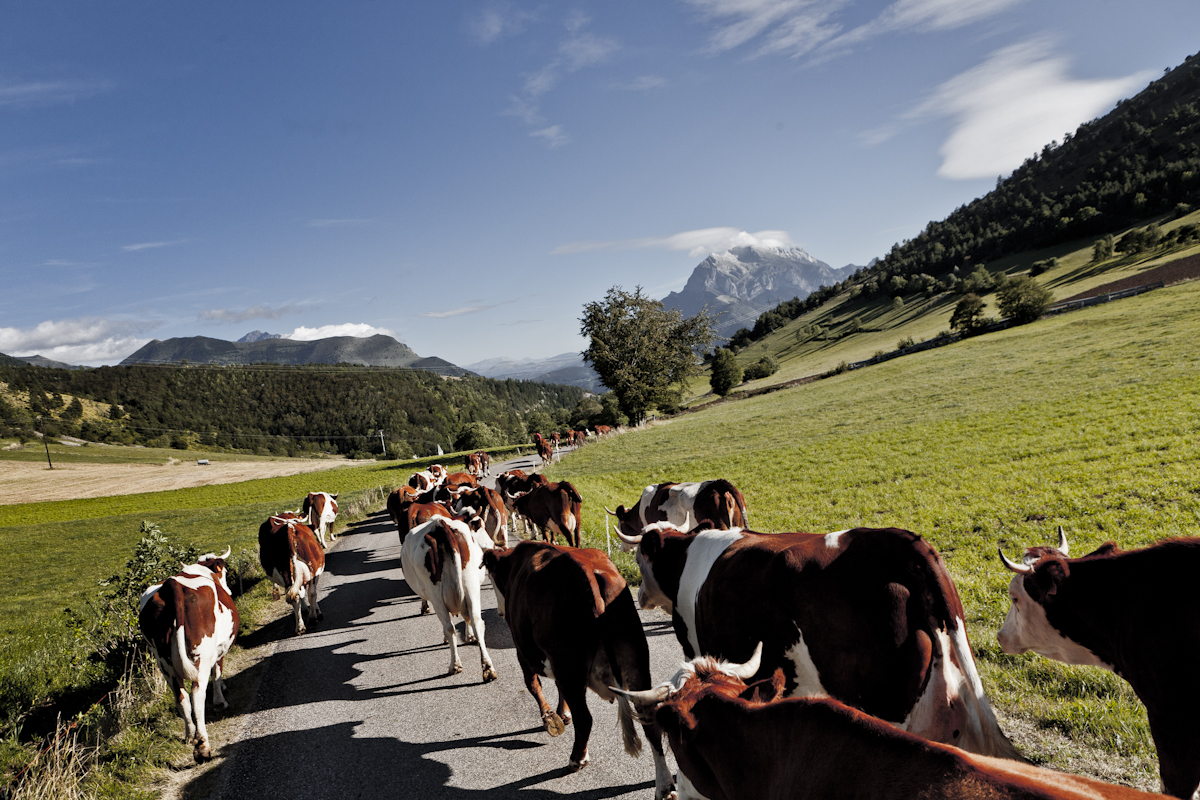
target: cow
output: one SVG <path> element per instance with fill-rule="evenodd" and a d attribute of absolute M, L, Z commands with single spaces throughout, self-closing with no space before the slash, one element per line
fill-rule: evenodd
<path fill-rule="evenodd" d="M 466 456 L 466 462 L 467 472 L 473 476 L 479 476 L 481 473 L 481 468 L 477 453 L 473 453 Z"/>
<path fill-rule="evenodd" d="M 447 475 L 443 485 L 452 495 L 456 495 L 465 489 L 469 488 L 473 488 L 479 485 L 478 481 L 476 477 L 467 472 L 455 472 Z"/>
<path fill-rule="evenodd" d="M 574 715 L 575 736 L 568 767 L 574 772 L 589 763 L 587 747 L 593 720 L 585 700 L 588 688 L 610 703 L 618 699 L 617 711 L 626 752 L 637 757 L 642 749 L 628 704 L 608 688 L 613 685 L 625 690 L 650 689 L 651 680 L 648 643 L 626 582 L 602 550 L 575 549 L 539 542 L 521 542 L 513 548 L 485 551 L 482 560 L 493 582 L 499 615 L 507 620 L 527 688 L 537 703 L 543 724 L 552 737 L 562 734 Z M 643 729 L 652 749 L 656 775 L 656 799 L 665 798 L 672 785 L 662 749 L 662 733 L 650 722 Z M 554 679 L 560 697 L 557 711 L 552 711 L 542 692 L 539 676 Z"/>
<path fill-rule="evenodd" d="M 458 637 L 452 617 L 459 616 L 466 620 L 466 642 L 476 641 L 479 645 L 482 668 L 482 680 L 486 683 L 496 680 L 497 674 L 485 645 L 485 629 L 481 614 L 480 575 L 484 550 L 491 547 L 486 537 L 477 537 L 466 523 L 442 516 L 436 516 L 411 530 L 401 547 L 401 559 L 405 580 L 413 591 L 432 606 L 442 624 L 445 640 L 449 644 L 451 659 L 449 674 L 462 673 L 462 665 L 458 653 Z"/>
<path fill-rule="evenodd" d="M 184 720 L 184 742 L 194 742 L 194 760 L 201 764 L 212 757 L 205 719 L 206 689 L 212 675 L 213 707 L 229 708 L 223 692 L 223 659 L 235 641 L 240 623 L 239 615 L 228 585 L 226 559 L 232 551 L 228 549 L 223 555 L 207 554 L 162 583 L 147 588 L 140 598 L 138 622 L 140 630 L 149 643 L 151 652 L 175 698 L 177 711 Z M 186 687 L 190 680 L 192 686 L 190 697 Z"/>
<path fill-rule="evenodd" d="M 565 481 L 537 486 L 513 500 L 515 513 L 520 515 L 542 532 L 543 537 L 555 543 L 557 535 L 562 535 L 568 544 L 580 547 L 582 516 L 582 498 L 573 485 Z"/>
<path fill-rule="evenodd" d="M 964 625 L 964 611 L 955 586 L 939 554 L 917 534 L 905 530 L 860 528 L 828 534 L 794 533 L 762 534 L 736 529 L 684 533 L 659 522 L 637 537 L 618 536 L 637 547 L 636 559 L 643 578 L 637 601 L 643 609 L 659 607 L 672 616 L 675 633 L 688 659 L 704 654 L 737 661 L 746 659 L 757 642 L 763 641 L 762 678 L 784 667 L 789 695 L 831 696 L 921 736 L 982 754 L 1020 758 L 1001 732 L 983 690 Z"/>
<path fill-rule="evenodd" d="M 330 542 L 334 540 L 332 526 L 338 512 L 337 498 L 338 494 L 332 494 L 325 492 L 314 492 L 308 494 L 304 501 L 300 512 L 309 528 L 317 535 L 323 548 L 327 546 L 326 536 L 328 532 Z"/>
<path fill-rule="evenodd" d="M 945 744 L 929 742 L 831 698 L 782 698 L 787 680 L 778 668 L 772 678 L 747 686 L 746 681 L 759 670 L 760 644 L 749 664 L 731 664 L 706 656 L 684 664 L 671 681 L 653 690 L 637 692 L 611 690 L 632 700 L 640 719 L 653 719 L 664 730 L 680 770 L 677 778 L 678 800 L 758 800 L 763 797 L 793 800 L 823 800 L 830 798 L 877 800 L 1147 800 L 1155 795 L 1009 760 L 973 754 Z"/>
<path fill-rule="evenodd" d="M 603 438 L 613 433 L 614 429 L 610 426 L 604 425 L 595 425 L 594 427 L 596 438 Z"/>
<path fill-rule="evenodd" d="M 489 476 L 491 460 L 490 455 L 484 451 L 480 451 L 474 454 L 478 460 L 479 467 L 483 476 Z"/>
<path fill-rule="evenodd" d="M 515 509 L 515 502 L 518 497 L 528 492 L 539 485 L 546 485 L 550 482 L 541 473 L 526 474 L 523 470 L 515 469 L 502 473 L 496 477 L 496 485 L 499 492 L 512 521 L 513 532 L 516 533 L 516 522 L 518 518 L 522 519 L 525 534 L 528 535 L 529 525 L 528 521 L 521 518 Z"/>
<path fill-rule="evenodd" d="M 481 519 L 484 529 L 496 546 L 503 546 L 506 542 L 506 531 L 508 516 L 503 499 L 498 492 L 484 486 L 480 486 L 475 489 L 464 491 L 455 499 L 453 507 L 456 513 L 461 514 L 468 511 Z"/>
<path fill-rule="evenodd" d="M 732 483 L 723 479 L 688 483 L 662 483 L 645 487 L 637 505 L 627 510 L 622 504 L 614 512 L 605 507 L 607 514 L 617 517 L 619 530 L 629 537 L 636 537 L 650 524 L 668 522 L 673 528 L 687 532 L 707 523 L 707 527 L 718 529 L 743 528 L 749 526 L 748 513 L 743 495 Z"/>
<path fill-rule="evenodd" d="M 542 461 L 543 465 L 553 462 L 554 452 L 549 442 L 544 439 L 539 432 L 534 434 L 537 452 Z"/>
<path fill-rule="evenodd" d="M 1068 664 L 1100 666 L 1125 678 L 1145 707 L 1158 756 L 1163 792 L 1181 798 L 1191 798 L 1200 784 L 1200 735 L 1194 730 L 1200 711 L 1200 690 L 1193 679 L 1200 664 L 1200 607 L 1193 582 L 1200 567 L 1200 538 L 1169 539 L 1146 548 L 1124 551 L 1110 541 L 1088 555 L 1070 559 L 1068 539 L 1060 526 L 1058 546 L 1028 548 L 1020 565 L 999 553 L 1006 567 L 1014 573 L 1009 586 L 1011 605 L 997 638 L 1004 652 L 1017 655 L 1031 651 Z"/>
<path fill-rule="evenodd" d="M 561 437 L 559 432 L 555 431 L 551 432 L 550 436 L 553 446 L 556 451 L 560 448 L 560 441 Z"/>
<path fill-rule="evenodd" d="M 314 624 L 324 617 L 319 606 L 319 579 L 324 570 L 325 562 L 324 552 L 314 533 L 300 518 L 277 515 L 271 517 L 260 526 L 258 535 L 260 562 L 266 575 L 277 585 L 285 590 L 286 601 L 293 607 L 296 635 L 303 635 L 307 629 L 301 611 L 301 605 L 305 604 L 309 624 Z"/>
<path fill-rule="evenodd" d="M 386 508 L 391 519 L 404 536 L 401 527 L 401 520 L 406 512 L 407 505 L 416 501 L 418 494 L 417 490 L 410 486 L 404 485 L 395 489 L 389 496 L 386 502 Z"/>
<path fill-rule="evenodd" d="M 425 471 L 414 473 L 409 480 L 407 484 L 421 492 L 425 492 L 444 484 L 447 476 L 447 472 L 443 466 L 438 464 L 433 464 Z"/>

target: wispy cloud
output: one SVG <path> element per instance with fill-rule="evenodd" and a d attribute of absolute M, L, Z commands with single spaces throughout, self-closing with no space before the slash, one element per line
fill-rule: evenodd
<path fill-rule="evenodd" d="M 50 267 L 78 267 L 95 266 L 96 262 L 80 262 L 55 259 L 50 259 L 42 262 L 41 266 Z"/>
<path fill-rule="evenodd" d="M 159 327 L 159 322 L 114 321 L 103 318 L 82 318 L 62 320 L 45 321 L 32 328 L 0 327 L 0 351 L 12 355 L 40 355 L 63 362 L 89 364 L 110 363 L 124 358 L 145 344 L 150 340 L 141 335 Z"/>
<path fill-rule="evenodd" d="M 902 119 L 909 121 L 948 116 L 953 120 L 952 131 L 939 150 L 944 159 L 937 175 L 955 180 L 1005 175 L 1042 147 L 1110 108 L 1115 102 L 1143 87 L 1155 73 L 1141 72 L 1125 77 L 1107 80 L 1078 80 L 1068 77 L 1068 59 L 1050 54 L 1050 43 L 1043 38 L 1010 46 L 994 52 L 981 64 L 937 86 L 930 97 Z"/>
<path fill-rule="evenodd" d="M 847 31 L 837 17 L 850 3 L 846 0 L 686 0 L 712 28 L 709 39 L 709 52 L 718 53 L 748 46 L 754 56 L 782 54 L 795 58 L 811 54 L 823 57 L 844 54 L 855 45 L 873 37 L 895 32 L 927 32 L 953 29 L 996 15 L 1025 0 L 896 0 L 867 23 Z"/>
<path fill-rule="evenodd" d="M 669 83 L 665 78 L 658 76 L 649 75 L 645 76 L 639 76 L 632 81 L 620 87 L 632 91 L 647 91 L 666 87 Z"/>
<path fill-rule="evenodd" d="M 242 310 L 220 309 L 213 309 L 201 311 L 197 318 L 201 320 L 219 322 L 232 322 L 237 323 L 255 319 L 277 319 L 286 314 L 298 313 L 303 310 L 301 306 L 291 304 L 273 308 L 259 304 Z"/>
<path fill-rule="evenodd" d="M 312 328 L 302 326 L 297 328 L 289 334 L 284 334 L 285 338 L 300 341 L 309 341 L 338 336 L 349 336 L 363 338 L 381 334 L 395 338 L 399 338 L 393 330 L 362 323 L 343 323 L 345 324 L 328 325 Z"/>
<path fill-rule="evenodd" d="M 476 313 L 496 307 L 497 303 L 488 305 L 483 305 L 467 306 L 445 311 L 437 311 L 421 312 L 418 316 L 434 318 L 444 318 L 453 317 Z"/>
<path fill-rule="evenodd" d="M 551 254 L 557 255 L 599 251 L 615 251 L 637 249 L 661 249 L 688 253 L 692 258 L 715 252 L 722 252 L 735 247 L 750 246 L 789 248 L 796 246 L 789 233 L 785 231 L 769 230 L 750 233 L 735 227 L 717 227 L 687 231 L 667 236 L 604 241 L 585 241 L 571 242 L 555 248 Z"/>
<path fill-rule="evenodd" d="M 565 134 L 561 125 L 554 125 L 546 128 L 530 132 L 529 136 L 543 138 L 552 149 L 567 144 L 571 139 Z"/>
<path fill-rule="evenodd" d="M 486 7 L 468 19 L 468 28 L 471 34 L 480 44 L 487 45 L 502 38 L 519 34 L 524 30 L 526 25 L 534 19 L 533 14 L 513 7 L 509 2 L 497 2 Z"/>
<path fill-rule="evenodd" d="M 131 252 L 173 246 L 186 243 L 190 240 L 183 239 L 178 240 L 138 243 L 122 246 L 121 250 Z"/>
<path fill-rule="evenodd" d="M 332 227 L 352 227 L 365 225 L 376 221 L 378 218 L 336 218 L 334 219 L 314 219 L 310 220 L 305 224 L 309 227 L 317 228 Z"/>
<path fill-rule="evenodd" d="M 21 83 L 9 82 L 0 82 L 0 107 L 29 107 L 46 106 L 73 102 L 109 90 L 112 85 L 106 81 L 59 80 L 55 81 L 29 81 Z"/>

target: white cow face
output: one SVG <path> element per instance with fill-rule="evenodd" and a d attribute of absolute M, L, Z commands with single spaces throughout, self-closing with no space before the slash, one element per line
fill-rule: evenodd
<path fill-rule="evenodd" d="M 1111 670 L 1112 666 L 1105 663 L 1088 649 L 1066 637 L 1050 623 L 1044 602 L 1054 594 L 1049 593 L 1042 597 L 1042 603 L 1034 599 L 1025 588 L 1026 575 L 1013 575 L 1009 589 L 1012 604 L 1003 625 L 997 635 L 998 642 L 1005 653 L 1020 654 L 1032 651 L 1044 656 L 1067 664 L 1099 666 Z"/>

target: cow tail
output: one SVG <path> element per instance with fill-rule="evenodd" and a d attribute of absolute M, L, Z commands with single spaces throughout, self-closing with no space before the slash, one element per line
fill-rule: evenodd
<path fill-rule="evenodd" d="M 975 734 L 979 737 L 978 749 L 972 748 L 975 752 L 994 757 L 1006 758 L 1028 763 L 1000 728 L 983 688 L 966 634 L 964 625 L 960 623 L 956 628 L 948 631 L 952 650 L 967 685 L 960 694 L 963 701 L 974 706 L 971 716 L 978 721 L 981 729 Z M 949 657 L 949 652 L 942 657 Z"/>
<path fill-rule="evenodd" d="M 164 585 L 171 584 L 171 591 L 174 604 L 175 627 L 172 633 L 172 640 L 171 644 L 172 656 L 177 673 L 182 681 L 196 681 L 199 676 L 197 666 L 187 651 L 185 622 L 186 616 L 184 593 L 183 587 L 173 579 L 169 579 Z"/>
<path fill-rule="evenodd" d="M 615 645 L 619 632 L 616 628 L 621 622 L 614 616 L 619 612 L 622 601 L 631 602 L 632 598 L 628 591 L 623 591 L 615 601 L 617 607 L 610 606 L 606 608 L 602 600 L 602 594 L 593 573 L 587 573 L 597 603 L 596 608 L 604 610 L 597 617 L 600 636 L 610 668 L 616 685 L 628 689 L 625 677 L 622 672 Z M 616 699 L 618 720 L 626 753 L 635 758 L 641 757 L 642 743 L 635 726 L 635 713 L 627 697 L 618 694 Z"/>

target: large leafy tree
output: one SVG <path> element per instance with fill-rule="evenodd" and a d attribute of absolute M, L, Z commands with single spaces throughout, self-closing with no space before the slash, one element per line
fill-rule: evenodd
<path fill-rule="evenodd" d="M 670 399 L 679 389 L 673 389 L 699 370 L 700 355 L 710 348 L 715 338 L 714 317 L 705 309 L 694 316 L 685 318 L 678 309 L 665 309 L 661 301 L 647 297 L 640 286 L 632 294 L 615 285 L 602 300 L 585 304 L 580 333 L 591 341 L 582 357 L 592 365 L 604 385 L 615 393 L 622 411 L 635 425 L 643 421 L 650 406 Z"/>

